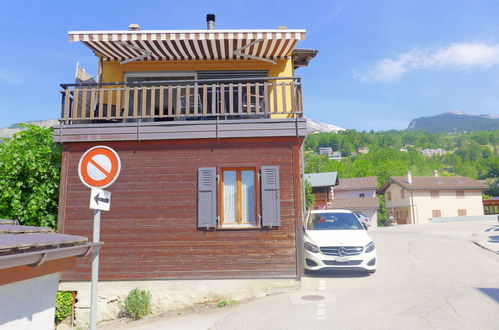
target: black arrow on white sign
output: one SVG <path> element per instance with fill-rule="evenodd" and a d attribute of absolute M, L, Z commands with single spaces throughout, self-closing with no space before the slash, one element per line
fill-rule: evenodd
<path fill-rule="evenodd" d="M 105 203 L 109 203 L 109 198 L 104 198 L 100 197 L 100 196 L 99 192 L 94 198 L 95 201 L 98 206 L 99 202 L 99 201 Z"/>

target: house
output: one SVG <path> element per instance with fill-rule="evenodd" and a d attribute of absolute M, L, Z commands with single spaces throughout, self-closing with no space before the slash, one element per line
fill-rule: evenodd
<path fill-rule="evenodd" d="M 328 207 L 338 209 L 346 209 L 364 214 L 370 221 L 371 225 L 375 227 L 377 226 L 377 211 L 379 208 L 379 201 L 376 195 L 377 183 L 377 176 L 372 176 L 370 177 L 346 178 L 339 178 L 339 184 L 333 188 L 333 200 L 329 203 Z"/>
<path fill-rule="evenodd" d="M 440 148 L 436 149 L 424 149 L 420 151 L 423 155 L 427 157 L 431 157 L 435 155 L 439 156 L 443 156 L 447 153 L 446 152 L 444 149 Z"/>
<path fill-rule="evenodd" d="M 482 196 L 482 191 L 488 189 L 488 186 L 475 180 L 465 177 L 438 177 L 438 172 L 432 177 L 413 177 L 409 171 L 405 177 L 391 177 L 387 183 L 382 187 L 381 191 L 385 196 L 385 205 L 388 215 L 393 217 L 398 224 L 418 224 L 431 223 L 430 218 L 483 215 Z"/>
<path fill-rule="evenodd" d="M 399 151 L 402 152 L 408 152 L 408 149 L 406 148 L 400 148 Z"/>
<path fill-rule="evenodd" d="M 333 152 L 332 148 L 330 147 L 319 147 L 319 154 L 322 155 L 328 155 Z"/>
<path fill-rule="evenodd" d="M 337 151 L 335 152 L 333 152 L 328 155 L 328 159 L 331 160 L 341 161 L 342 158 L 341 153 L 342 152 Z"/>
<path fill-rule="evenodd" d="M 333 200 L 334 194 L 333 187 L 339 184 L 337 172 L 324 172 L 322 173 L 310 173 L 304 175 L 304 180 L 308 182 L 312 188 L 312 192 L 315 197 L 315 201 L 311 209 L 322 209 L 327 208 L 328 204 Z"/>
<path fill-rule="evenodd" d="M 486 215 L 495 214 L 499 214 L 499 197 L 491 197 L 493 198 L 485 199 L 484 198 L 483 203 L 484 213 Z"/>
<path fill-rule="evenodd" d="M 86 237 L 67 235 L 54 233 L 50 228 L 18 225 L 9 220 L 0 220 L 0 304 L 2 311 L 0 315 L 0 329 L 54 329 L 55 301 L 60 273 L 72 269 L 77 259 L 90 253 L 95 249 L 100 248 L 100 243 L 88 243 Z"/>
<path fill-rule="evenodd" d="M 311 185 L 315 200 L 312 209 L 346 209 L 361 213 L 371 220 L 372 225 L 377 226 L 377 211 L 379 208 L 379 202 L 376 196 L 377 181 L 377 177 L 342 178 L 338 178 L 337 172 L 326 172 L 324 173 L 317 173 L 305 174 L 304 178 Z"/>
<path fill-rule="evenodd" d="M 367 147 L 361 147 L 357 149 L 357 152 L 360 154 L 368 154 L 369 152 L 369 148 Z"/>
<path fill-rule="evenodd" d="M 105 243 L 100 256 L 100 289 L 107 293 L 107 297 L 126 296 L 131 285 L 150 288 L 157 307 L 171 308 L 164 305 L 175 299 L 172 295 L 181 292 L 193 303 L 224 297 L 219 291 L 238 286 L 239 293 L 252 291 L 243 285 L 264 289 L 281 285 L 296 284 L 303 272 L 302 211 L 301 147 L 306 134 L 306 120 L 303 116 L 301 79 L 295 75 L 295 69 L 306 66 L 318 51 L 296 49 L 297 43 L 305 38 L 305 30 L 276 29 L 260 30 L 214 30 L 214 15 L 208 15 L 208 30 L 142 30 L 136 24 L 123 31 L 73 31 L 68 34 L 71 42 L 80 42 L 96 55 L 99 68 L 98 83 L 62 85 L 61 125 L 54 128 L 54 140 L 63 146 L 58 228 L 63 234 L 88 235 L 92 229 L 92 212 L 88 208 L 89 189 L 80 182 L 76 169 L 83 152 L 99 144 L 112 147 L 121 158 L 121 175 L 108 190 L 112 192 L 111 210 L 101 215 L 101 240 Z M 90 259 L 86 258 L 62 276 L 63 288 L 85 291 L 89 280 Z"/>

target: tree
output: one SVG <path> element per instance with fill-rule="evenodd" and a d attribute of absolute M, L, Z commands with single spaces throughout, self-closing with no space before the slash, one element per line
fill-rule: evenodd
<path fill-rule="evenodd" d="M 23 125 L 26 129 L 5 140 L 0 146 L 0 217 L 19 220 L 21 224 L 27 225 L 56 227 L 61 154 L 59 146 L 52 141 L 52 129 L 39 127 L 32 125 Z"/>
<path fill-rule="evenodd" d="M 315 201 L 315 196 L 312 192 L 312 188 L 309 182 L 307 181 L 305 181 L 305 195 L 306 205 L 306 209 L 309 210 L 314 203 Z"/>

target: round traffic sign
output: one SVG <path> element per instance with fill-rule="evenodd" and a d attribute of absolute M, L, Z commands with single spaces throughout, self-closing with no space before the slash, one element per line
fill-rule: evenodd
<path fill-rule="evenodd" d="M 96 146 L 86 151 L 80 159 L 78 169 L 78 173 L 81 180 L 87 187 L 94 188 L 105 188 L 111 185 L 118 178 L 121 168 L 121 162 L 119 156 L 112 148 L 105 146 Z"/>

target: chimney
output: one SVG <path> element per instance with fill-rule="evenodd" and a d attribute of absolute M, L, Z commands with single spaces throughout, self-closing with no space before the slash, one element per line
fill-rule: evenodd
<path fill-rule="evenodd" d="M 438 177 L 439 175 L 437 170 L 434 170 L 434 177 Z"/>
<path fill-rule="evenodd" d="M 133 24 L 133 23 L 129 25 L 128 28 L 129 31 L 138 31 L 140 30 L 140 26 L 137 24 Z"/>
<path fill-rule="evenodd" d="M 410 184 L 412 184 L 412 176 L 410 171 L 407 171 L 407 182 Z"/>
<path fill-rule="evenodd" d="M 206 15 L 207 29 L 209 30 L 213 30 L 215 27 L 215 14 L 208 14 Z"/>

